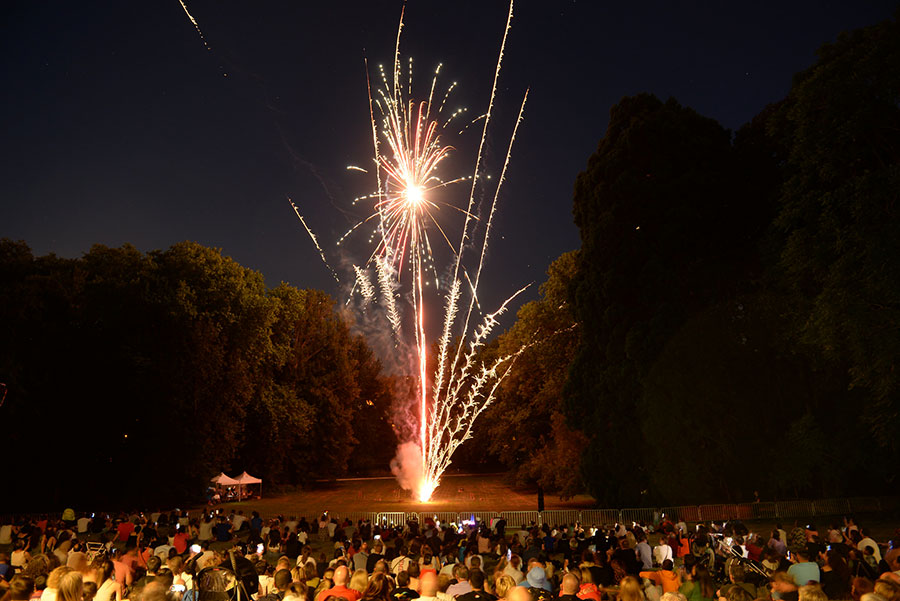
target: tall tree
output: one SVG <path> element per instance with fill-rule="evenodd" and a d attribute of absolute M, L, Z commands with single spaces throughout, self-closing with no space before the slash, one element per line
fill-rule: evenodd
<path fill-rule="evenodd" d="M 574 314 L 582 326 L 582 338 L 570 371 L 566 407 L 572 424 L 578 424 L 593 439 L 585 458 L 585 474 L 593 494 L 603 502 L 634 503 L 642 501 L 647 490 L 647 461 L 639 435 L 638 406 L 643 396 L 643 380 L 669 338 L 695 312 L 732 292 L 766 222 L 765 213 L 742 189 L 742 178 L 727 129 L 670 99 L 665 103 L 648 94 L 623 99 L 612 109 L 607 132 L 575 183 L 574 215 L 583 240 L 578 272 L 574 281 Z"/>
<path fill-rule="evenodd" d="M 895 462 L 900 460 L 900 442 L 895 434 L 900 428 L 900 245 L 900 97 L 900 25 L 897 18 L 841 35 L 835 43 L 821 47 L 816 65 L 797 75 L 787 100 L 769 122 L 771 136 L 788 148 L 780 213 L 777 223 L 787 237 L 780 260 L 786 279 L 795 294 L 798 331 L 804 342 L 819 349 L 826 359 L 848 366 L 851 386 L 867 391 L 863 412 L 875 439 Z"/>

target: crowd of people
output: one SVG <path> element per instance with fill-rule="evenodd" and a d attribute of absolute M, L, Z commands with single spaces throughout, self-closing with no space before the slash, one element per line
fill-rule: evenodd
<path fill-rule="evenodd" d="M 183 511 L 110 515 L 76 514 L 69 509 L 58 519 L 0 519 L 0 601 L 395 601 L 617 601 L 826 601 L 833 598 L 860 601 L 900 601 L 900 538 L 880 544 L 850 518 L 820 531 L 811 523 L 786 531 L 780 524 L 766 534 L 750 532 L 740 521 L 689 525 L 668 520 L 651 527 L 638 523 L 601 526 L 532 524 L 510 529 L 504 520 L 444 524 L 430 519 L 394 524 L 341 520 L 324 514 L 313 520 L 279 517 L 265 520 L 256 512 L 209 510 L 195 516 Z"/>

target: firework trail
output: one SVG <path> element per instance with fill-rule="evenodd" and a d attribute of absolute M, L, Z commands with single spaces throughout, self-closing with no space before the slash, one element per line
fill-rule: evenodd
<path fill-rule="evenodd" d="M 373 227 L 371 243 L 375 247 L 363 265 L 354 265 L 355 277 L 351 295 L 358 290 L 367 303 L 377 297 L 398 340 L 403 319 L 397 303 L 397 288 L 408 282 L 417 358 L 420 469 L 417 461 L 416 492 L 419 501 L 429 501 L 458 446 L 470 438 L 474 422 L 493 400 L 495 392 L 524 348 L 482 364 L 477 356 L 512 301 L 528 287 L 520 289 L 473 328 L 473 311 L 478 305 L 477 294 L 496 208 L 528 96 L 525 91 L 510 138 L 500 177 L 496 180 L 473 280 L 462 263 L 464 250 L 471 244 L 476 196 L 491 178 L 483 174 L 484 148 L 492 118 L 505 48 L 513 16 L 513 4 L 511 0 L 486 112 L 460 129 L 453 123 L 468 112 L 459 108 L 447 117 L 442 113 L 457 82 L 452 82 L 438 103 L 435 99 L 441 64 L 435 69 L 426 99 L 412 100 L 412 58 L 404 70 L 400 50 L 405 11 L 401 10 L 390 77 L 379 66 L 381 85 L 373 87 L 367 61 L 366 68 L 376 190 L 353 200 L 354 205 L 371 203 L 374 211 L 339 238 L 338 245 L 365 226 Z M 429 230 L 436 231 L 454 257 L 442 328 L 429 396 L 426 286 L 432 273 L 436 288 L 439 282 Z M 455 150 L 441 139 L 451 126 L 461 133 L 479 120 L 483 122 L 472 174 L 446 178 L 439 172 L 446 158 Z M 441 208 L 455 209 L 464 215 L 461 241 L 454 247 L 437 216 Z M 470 181 L 466 209 L 440 199 L 447 189 Z M 290 203 L 327 266 L 325 254 L 294 203 Z M 463 277 L 467 281 L 468 301 L 462 311 Z M 378 291 L 367 275 L 374 267 Z M 372 174 L 370 170 L 350 165 L 351 170 Z M 461 336 L 457 347 L 452 347 L 454 336 Z"/>
<path fill-rule="evenodd" d="M 178 0 L 181 6 L 196 30 L 202 42 L 208 51 L 212 50 L 200 28 L 199 24 L 196 20 L 191 14 L 184 0 Z"/>

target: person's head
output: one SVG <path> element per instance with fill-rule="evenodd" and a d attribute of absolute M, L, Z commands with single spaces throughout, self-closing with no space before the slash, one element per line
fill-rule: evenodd
<path fill-rule="evenodd" d="M 369 600 L 371 599 L 383 601 L 387 601 L 390 597 L 393 587 L 392 581 L 383 573 L 374 573 L 363 593 L 363 599 Z"/>
<path fill-rule="evenodd" d="M 672 571 L 674 567 L 674 565 L 671 559 L 667 559 L 662 562 L 661 568 L 664 570 L 671 571 Z"/>
<path fill-rule="evenodd" d="M 308 592 L 308 588 L 304 582 L 291 582 L 285 592 L 283 599 L 285 601 L 306 601 Z"/>
<path fill-rule="evenodd" d="M 410 562 L 407 569 L 408 575 L 409 573 L 410 578 L 418 578 L 420 575 L 420 565 L 416 562 Z"/>
<path fill-rule="evenodd" d="M 878 595 L 887 601 L 896 601 L 900 600 L 900 586 L 894 582 L 883 578 L 881 578 L 874 583 L 874 593 Z M 818 599 L 810 601 L 819 601 Z"/>
<path fill-rule="evenodd" d="M 113 563 L 108 558 L 101 556 L 94 560 L 92 565 L 95 575 L 95 580 L 99 587 L 108 579 L 110 578 L 114 571 Z"/>
<path fill-rule="evenodd" d="M 688 601 L 685 595 L 679 592 L 669 592 L 664 594 L 660 597 L 660 601 Z"/>
<path fill-rule="evenodd" d="M 8 593 L 10 601 L 28 601 L 35 590 L 35 584 L 32 578 L 20 574 L 13 577 L 9 584 Z"/>
<path fill-rule="evenodd" d="M 474 568 L 469 571 L 469 575 L 468 580 L 473 590 L 481 590 L 484 588 L 485 578 L 485 574 L 479 568 Z"/>
<path fill-rule="evenodd" d="M 348 588 L 349 588 L 358 592 L 363 593 L 368 583 L 368 573 L 363 569 L 353 571 Z"/>
<path fill-rule="evenodd" d="M 63 575 L 74 570 L 66 566 L 59 566 L 50 572 L 47 578 L 46 585 L 47 588 L 58 589 L 60 581 Z"/>
<path fill-rule="evenodd" d="M 469 571 L 467 567 L 463 564 L 456 564 L 453 570 L 453 572 L 456 577 L 458 581 L 467 581 L 469 577 Z"/>
<path fill-rule="evenodd" d="M 513 577 L 507 574 L 502 574 L 495 579 L 494 586 L 494 593 L 498 598 L 503 599 L 507 598 L 509 591 L 517 585 Z"/>
<path fill-rule="evenodd" d="M 634 576 L 628 575 L 623 578 L 620 583 L 619 600 L 622 601 L 644 601 L 644 596 L 640 582 Z"/>
<path fill-rule="evenodd" d="M 148 574 L 156 574 L 159 570 L 162 564 L 161 560 L 158 556 L 154 555 L 147 560 L 147 570 Z"/>
<path fill-rule="evenodd" d="M 473 555 L 470 560 L 470 565 L 472 569 L 480 569 L 481 567 L 481 560 L 480 556 L 476 555 Z"/>
<path fill-rule="evenodd" d="M 290 585 L 293 579 L 289 570 L 285 569 L 278 569 L 273 576 L 273 585 L 280 591 L 286 591 L 288 586 Z"/>
<path fill-rule="evenodd" d="M 408 572 L 404 570 L 398 573 L 396 577 L 396 581 L 399 588 L 408 587 L 410 582 L 410 578 Z"/>
<path fill-rule="evenodd" d="M 851 587 L 851 595 L 855 601 L 859 601 L 862 595 L 868 594 L 874 592 L 874 583 L 869 579 L 862 577 L 857 577 L 852 580 Z"/>
<path fill-rule="evenodd" d="M 579 579 L 572 573 L 566 573 L 563 577 L 561 585 L 561 592 L 565 595 L 575 595 L 579 589 Z"/>
<path fill-rule="evenodd" d="M 528 588 L 521 586 L 513 586 L 507 593 L 506 597 L 507 601 L 533 601 L 533 597 Z"/>
<path fill-rule="evenodd" d="M 773 573 L 771 577 L 772 585 L 772 591 L 780 593 L 785 593 L 790 592 L 796 588 L 796 584 L 793 575 L 786 571 L 780 570 Z"/>
<path fill-rule="evenodd" d="M 823 591 L 822 587 L 817 584 L 808 584 L 798 588 L 799 596 L 799 601 L 828 601 L 828 597 Z"/>
<path fill-rule="evenodd" d="M 141 601 L 167 601 L 167 593 L 168 589 L 162 582 L 154 581 L 149 583 L 145 586 L 141 597 Z"/>
<path fill-rule="evenodd" d="M 741 583 L 745 581 L 746 575 L 746 570 L 742 564 L 736 562 L 732 564 L 730 572 L 730 578 L 733 583 Z"/>
<path fill-rule="evenodd" d="M 753 597 L 745 588 L 738 586 L 731 586 L 728 590 L 724 598 L 728 601 L 754 601 Z"/>
<path fill-rule="evenodd" d="M 383 554 L 384 546 L 381 540 L 379 539 L 377 540 L 376 540 L 373 546 L 373 550 L 375 554 Z"/>
<path fill-rule="evenodd" d="M 303 565 L 303 578 L 308 581 L 316 579 L 318 576 L 316 567 L 310 562 Z"/>
<path fill-rule="evenodd" d="M 338 566 L 335 570 L 332 578 L 334 582 L 335 586 L 345 586 L 348 584 L 350 576 L 349 570 L 346 566 Z"/>
<path fill-rule="evenodd" d="M 183 571 L 183 560 L 181 556 L 175 555 L 177 556 L 171 557 L 167 560 L 167 567 L 176 575 L 180 575 Z"/>
<path fill-rule="evenodd" d="M 57 594 L 58 601 L 82 601 L 83 597 L 83 578 L 80 572 L 73 570 L 63 575 L 60 579 Z"/>
<path fill-rule="evenodd" d="M 421 575 L 419 591 L 421 596 L 426 597 L 436 597 L 438 590 L 438 577 L 436 573 L 432 571 L 428 571 Z"/>
<path fill-rule="evenodd" d="M 96 595 L 98 588 L 95 582 L 90 581 L 88 582 L 83 582 L 83 601 L 92 601 Z M 142 586 L 139 590 L 138 587 L 133 587 L 131 593 L 131 598 L 139 598 L 142 591 Z"/>

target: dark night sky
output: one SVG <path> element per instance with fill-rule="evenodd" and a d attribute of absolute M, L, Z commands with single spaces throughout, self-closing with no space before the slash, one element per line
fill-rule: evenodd
<path fill-rule="evenodd" d="M 300 0 L 247 2 L 193 0 L 188 3 L 213 50 L 209 53 L 176 0 L 153 2 L 22 2 L 4 4 L 2 45 L 3 153 L 0 180 L 0 236 L 26 240 L 38 254 L 81 255 L 94 243 L 117 245 L 129 242 L 146 251 L 187 239 L 222 248 L 225 254 L 265 274 L 267 280 L 338 292 L 285 199 L 291 195 L 324 240 L 333 239 L 347 226 L 340 208 L 371 187 L 368 180 L 344 167 L 369 161 L 371 148 L 363 60 L 390 62 L 401 2 L 393 0 L 306 2 Z M 543 277 L 547 266 L 558 255 L 579 245 L 571 214 L 572 183 L 603 134 L 611 105 L 626 95 L 647 91 L 664 98 L 672 96 L 733 130 L 788 91 L 792 75 L 813 63 L 816 48 L 843 31 L 888 18 L 896 5 L 890 1 L 654 2 L 523 0 L 517 4 L 500 87 L 497 128 L 488 141 L 493 156 L 502 150 L 516 105 L 527 85 L 532 92 L 497 219 L 497 233 L 488 258 L 489 299 Z M 420 82 L 439 60 L 444 63 L 445 82 L 460 81 L 458 100 L 474 112 L 485 107 L 506 13 L 505 0 L 408 0 L 403 50 L 415 57 Z"/>

